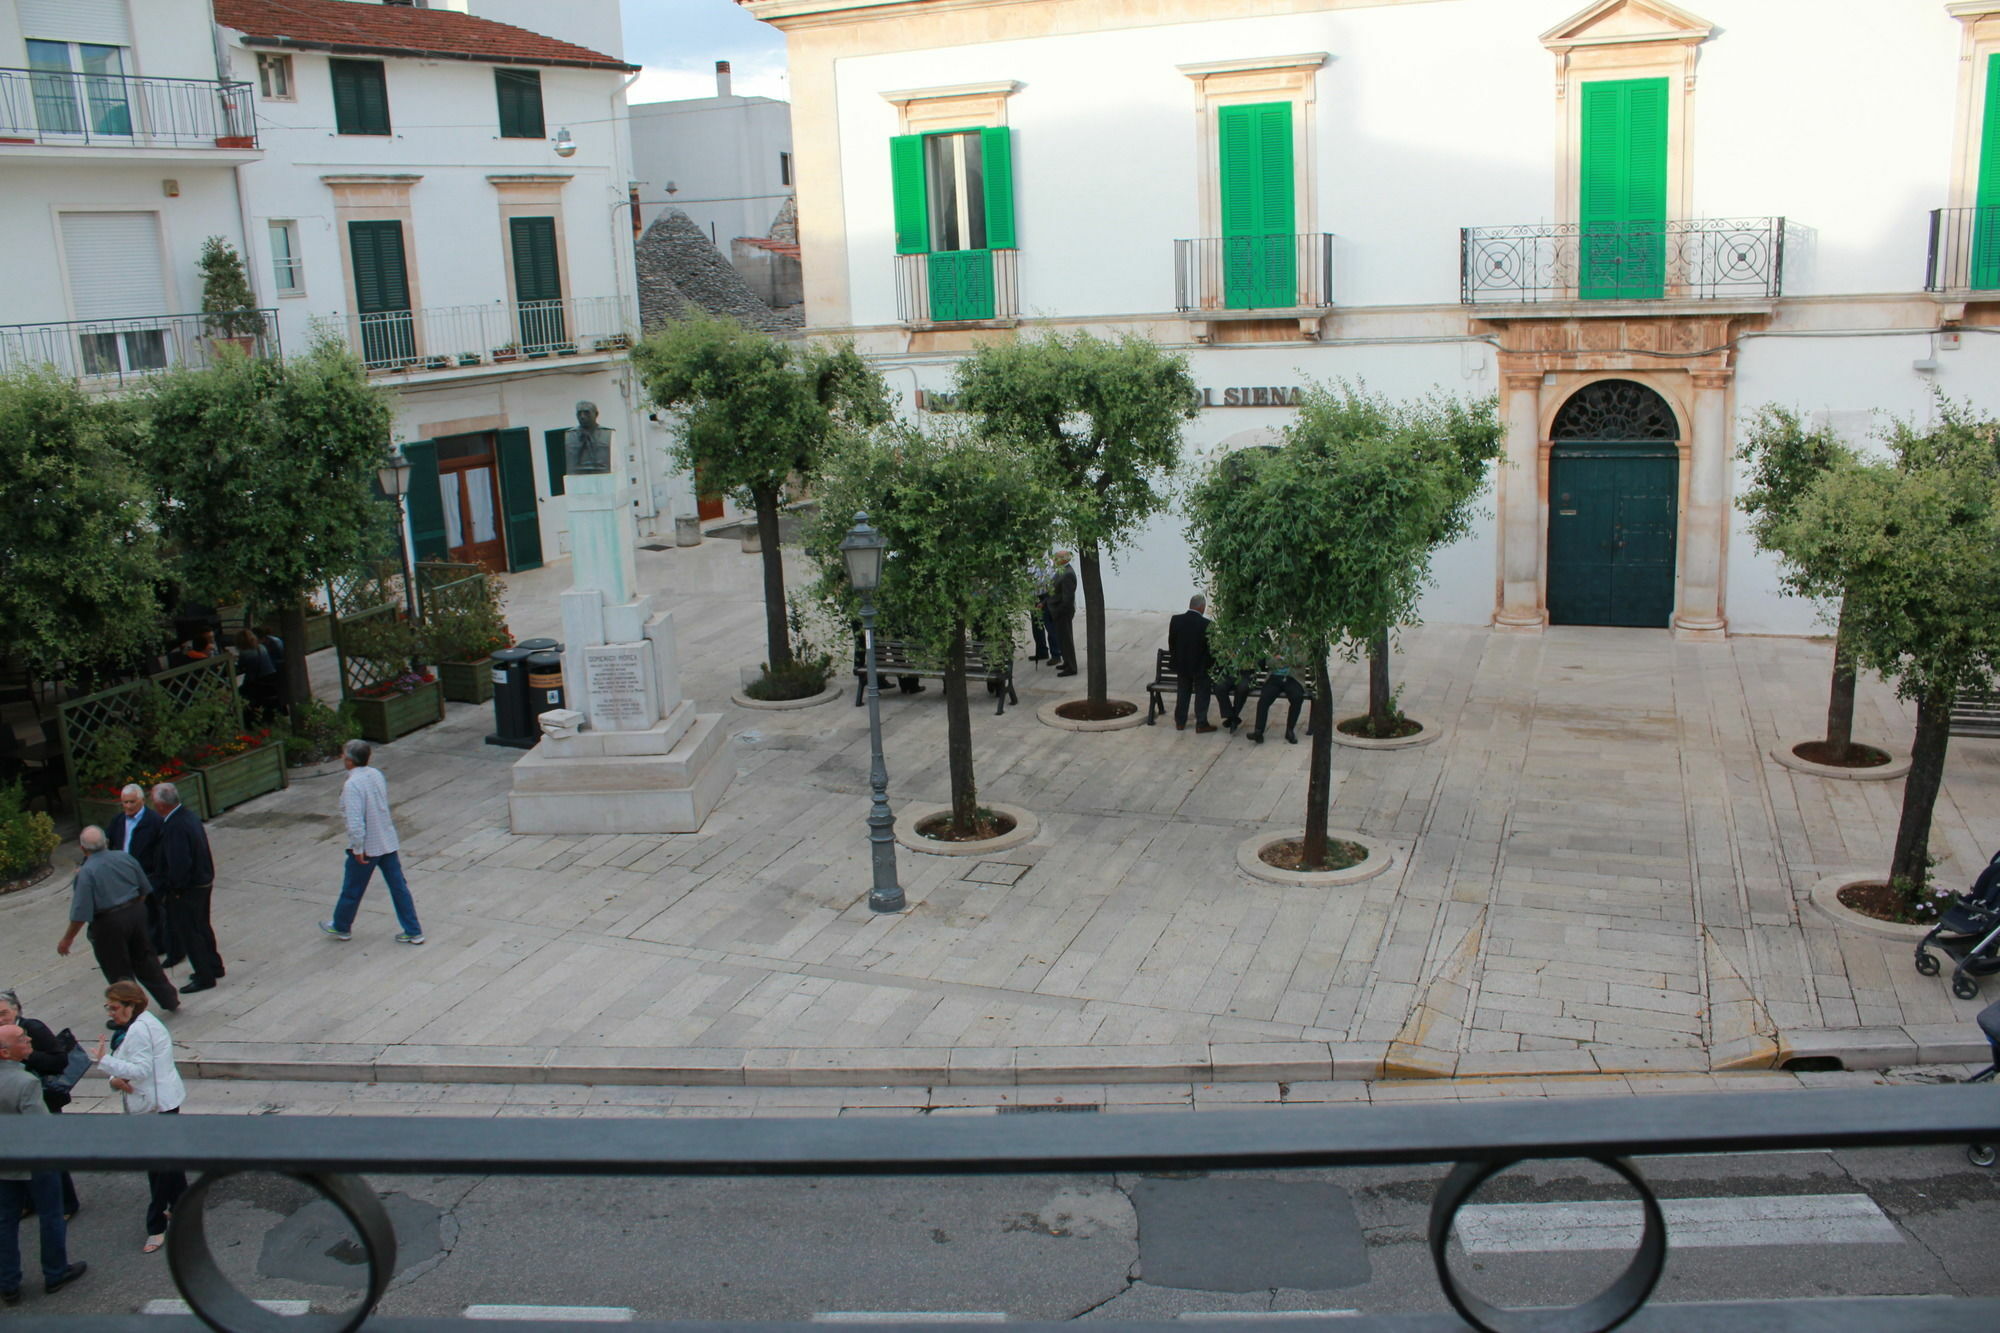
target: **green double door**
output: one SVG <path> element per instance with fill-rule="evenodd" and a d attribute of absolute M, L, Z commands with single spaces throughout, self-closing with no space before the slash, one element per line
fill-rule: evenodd
<path fill-rule="evenodd" d="M 1547 606 L 1552 624 L 1666 627 L 1673 613 L 1679 460 L 1673 442 L 1562 442 L 1551 451 L 1549 470 Z"/>

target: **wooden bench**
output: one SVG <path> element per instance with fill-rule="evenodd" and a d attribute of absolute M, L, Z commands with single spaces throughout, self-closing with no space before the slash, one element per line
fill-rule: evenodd
<path fill-rule="evenodd" d="M 1159 648 L 1156 652 L 1155 678 L 1145 687 L 1149 697 L 1149 707 L 1146 725 L 1154 725 L 1168 710 L 1167 700 L 1177 694 L 1179 686 L 1178 676 L 1172 670 L 1169 650 Z M 1259 670 L 1249 674 L 1249 687 L 1245 696 L 1246 706 L 1256 699 L 1268 680 L 1269 671 Z M 1306 702 L 1314 702 L 1317 693 L 1309 669 L 1299 675 Z M 1212 691 L 1220 700 L 1226 684 L 1233 690 L 1234 678 L 1212 679 Z"/>
<path fill-rule="evenodd" d="M 966 652 L 966 677 L 968 681 L 983 681 L 998 700 L 996 715 L 1004 714 L 1007 703 L 1019 703 L 1014 685 L 1014 666 L 1011 654 L 1003 656 L 999 650 L 982 641 L 969 640 Z M 878 633 L 875 640 L 877 674 L 881 677 L 905 676 L 928 677 L 942 680 L 946 674 L 942 666 L 922 665 L 913 659 L 906 642 Z M 861 706 L 865 700 L 867 677 L 863 644 L 857 636 L 855 675 L 857 679 L 855 706 Z"/>
<path fill-rule="evenodd" d="M 2000 693 L 1966 691 L 1958 695 L 1954 701 L 1950 716 L 1949 735 L 1956 736 L 1990 738 L 2000 738 Z"/>

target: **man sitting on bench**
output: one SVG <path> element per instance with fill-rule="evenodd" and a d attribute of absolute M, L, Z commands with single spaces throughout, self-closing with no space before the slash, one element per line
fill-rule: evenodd
<path fill-rule="evenodd" d="M 866 650 L 864 628 L 858 619 L 851 622 L 855 642 L 854 670 L 857 676 L 865 677 L 866 669 Z M 925 692 L 927 688 L 918 676 L 910 675 L 896 677 L 898 686 L 903 694 L 913 694 Z"/>

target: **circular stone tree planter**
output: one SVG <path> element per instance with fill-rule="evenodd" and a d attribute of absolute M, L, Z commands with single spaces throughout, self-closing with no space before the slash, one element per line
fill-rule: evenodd
<path fill-rule="evenodd" d="M 1086 703 L 1084 699 L 1057 700 L 1040 706 L 1036 713 L 1037 720 L 1053 728 L 1076 732 L 1099 732 L 1119 730 L 1142 725 L 1146 716 L 1143 707 L 1126 700 L 1112 699 L 1106 703 L 1128 707 L 1131 711 L 1125 715 L 1101 720 L 1080 720 L 1061 716 L 1058 710 L 1068 706 Z"/>
<path fill-rule="evenodd" d="M 955 842 L 932 839 L 916 833 L 916 828 L 930 817 L 950 812 L 950 805 L 916 802 L 908 803 L 896 812 L 894 829 L 896 840 L 902 847 L 927 854 L 950 856 L 978 856 L 1006 850 L 1029 843 L 1039 832 L 1039 817 L 1022 808 L 997 802 L 981 801 L 981 807 L 1014 820 L 1013 829 L 996 837 L 973 841 Z"/>
<path fill-rule="evenodd" d="M 1883 882 L 1882 872 L 1851 869 L 1824 877 L 1816 882 L 1809 893 L 1814 907 L 1838 925 L 1880 936 L 1909 941 L 1921 940 L 1934 927 L 1929 924 L 1906 924 L 1883 921 L 1856 911 L 1839 902 L 1838 892 L 1851 885 Z"/>
<path fill-rule="evenodd" d="M 1236 858 L 1239 869 L 1256 879 L 1278 884 L 1302 886 L 1337 886 L 1357 883 L 1379 876 L 1391 867 L 1395 857 L 1390 849 L 1372 844 L 1359 833 L 1347 830 L 1328 830 L 1329 839 L 1355 843 L 1367 849 L 1367 858 L 1352 866 L 1330 871 L 1293 871 L 1271 865 L 1262 859 L 1262 851 L 1275 844 L 1304 837 L 1302 829 L 1260 833 L 1238 844 Z"/>
<path fill-rule="evenodd" d="M 1403 718 L 1419 725 L 1423 729 L 1410 736 L 1381 739 L 1352 735 L 1342 731 L 1337 722 L 1333 730 L 1332 737 L 1335 743 L 1352 748 L 1372 750 L 1391 750 L 1415 748 L 1433 743 L 1442 736 L 1441 730 L 1435 719 L 1406 713 Z M 1340 723 L 1355 719 L 1339 719 Z"/>
<path fill-rule="evenodd" d="M 799 699 L 775 701 L 758 700 L 739 692 L 730 695 L 732 703 L 747 709 L 769 711 L 789 711 L 808 708 L 832 702 L 843 697 L 848 692 L 842 684 L 831 684 L 817 695 Z"/>
<path fill-rule="evenodd" d="M 1802 758 L 1795 753 L 1795 747 L 1814 743 L 1821 738 L 1780 740 L 1769 752 L 1771 758 L 1788 769 L 1823 778 L 1856 781 L 1878 781 L 1903 778 L 1911 768 L 1911 758 L 1908 754 L 1885 751 L 1878 747 L 1865 747 L 1890 756 L 1887 763 L 1866 767 L 1850 767 L 1822 764 Z"/>

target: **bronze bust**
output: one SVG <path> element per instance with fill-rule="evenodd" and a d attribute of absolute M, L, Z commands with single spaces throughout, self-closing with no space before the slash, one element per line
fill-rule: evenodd
<path fill-rule="evenodd" d="M 573 475 L 605 474 L 611 472 L 611 428 L 598 425 L 598 409 L 594 403 L 583 401 L 576 403 L 577 426 L 569 430 L 565 437 L 567 473 Z"/>

